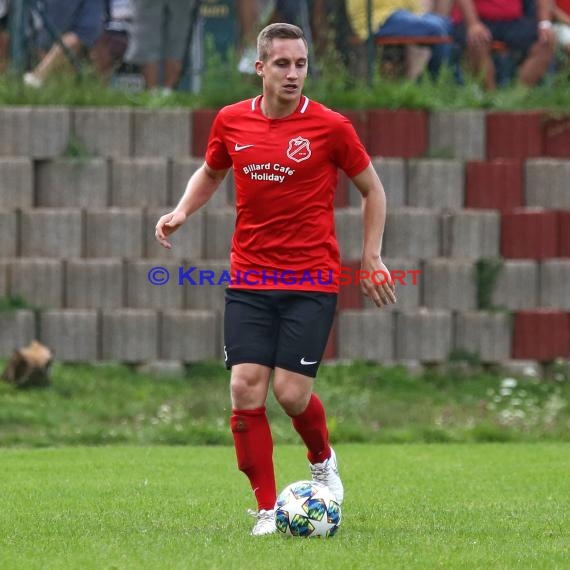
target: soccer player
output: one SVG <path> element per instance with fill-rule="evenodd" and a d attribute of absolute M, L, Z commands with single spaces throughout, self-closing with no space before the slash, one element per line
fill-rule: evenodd
<path fill-rule="evenodd" d="M 322 358 L 334 316 L 339 281 L 340 257 L 334 226 L 333 200 L 337 182 L 337 168 L 344 170 L 362 194 L 363 230 L 362 271 L 370 275 L 375 271 L 388 271 L 380 256 L 385 217 L 385 192 L 367 154 L 348 119 L 301 94 L 308 66 L 307 44 L 301 28 L 278 22 L 265 27 L 258 36 L 256 70 L 263 83 L 262 95 L 222 108 L 212 126 L 204 165 L 193 174 L 177 207 L 159 219 L 155 236 L 166 249 L 171 247 L 168 237 L 211 197 L 231 166 L 235 174 L 237 220 L 230 254 L 232 283 L 226 291 L 225 340 L 226 367 L 231 370 L 231 425 L 239 469 L 246 473 L 257 501 L 256 522 L 251 535 L 266 535 L 276 531 L 273 510 L 276 498 L 272 435 L 264 407 L 272 375 L 274 395 L 306 445 L 313 479 L 328 486 L 340 504 L 344 497 L 335 452 L 330 448 L 324 407 L 312 387 Z M 362 290 L 379 308 L 397 301 L 391 280 L 366 278 L 361 281 Z"/>

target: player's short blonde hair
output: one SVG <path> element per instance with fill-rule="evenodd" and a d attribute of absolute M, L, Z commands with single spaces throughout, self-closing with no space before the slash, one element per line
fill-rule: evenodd
<path fill-rule="evenodd" d="M 257 40 L 257 46 L 258 56 L 261 61 L 267 61 L 271 47 L 272 41 L 275 39 L 302 39 L 307 49 L 308 47 L 304 33 L 301 28 L 291 24 L 285 23 L 275 23 L 267 26 L 259 33 Z"/>

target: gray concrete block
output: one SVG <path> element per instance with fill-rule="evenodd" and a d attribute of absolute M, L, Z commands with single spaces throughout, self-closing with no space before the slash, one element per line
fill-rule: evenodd
<path fill-rule="evenodd" d="M 404 159 L 396 158 L 373 158 L 372 163 L 384 187 L 386 196 L 388 209 L 398 207 L 405 206 L 406 202 L 406 189 L 407 185 L 406 178 L 406 163 Z M 348 197 L 348 202 L 349 206 L 360 207 L 361 203 L 361 195 L 351 182 Z"/>
<path fill-rule="evenodd" d="M 27 208 L 33 206 L 33 169 L 31 159 L 22 157 L 0 158 L 0 209 L 21 208 Z"/>
<path fill-rule="evenodd" d="M 229 260 L 187 260 L 183 266 L 183 275 L 187 272 L 192 281 L 185 278 L 182 279 L 182 287 L 184 291 L 185 301 L 184 307 L 187 309 L 198 310 L 215 310 L 222 311 L 225 305 L 225 293 L 228 283 L 216 284 L 222 281 L 224 277 L 229 275 L 230 267 Z"/>
<path fill-rule="evenodd" d="M 111 202 L 112 206 L 129 207 L 160 206 L 166 206 L 168 202 L 168 164 L 166 159 L 160 158 L 147 158 L 129 159 L 121 158 L 113 161 L 112 165 Z"/>
<path fill-rule="evenodd" d="M 426 261 L 424 265 L 423 284 L 423 305 L 430 308 L 468 310 L 476 308 L 476 272 L 475 263 L 470 260 L 466 260 L 442 258 L 434 258 Z"/>
<path fill-rule="evenodd" d="M 570 310 L 570 259 L 550 259 L 542 262 L 540 266 L 540 306 L 543 307 Z"/>
<path fill-rule="evenodd" d="M 164 248 L 155 238 L 155 227 L 160 217 L 170 211 L 168 208 L 153 208 L 146 211 L 145 237 L 146 253 L 146 257 L 156 259 L 168 259 L 183 258 L 201 259 L 203 255 L 205 232 L 205 212 L 201 210 L 193 214 L 185 223 L 182 227 L 169 237 L 173 247 L 169 249 Z"/>
<path fill-rule="evenodd" d="M 532 207 L 570 209 L 570 193 L 568 189 L 568 181 L 570 178 L 570 160 L 558 160 L 557 159 L 530 159 L 525 162 L 525 205 Z"/>
<path fill-rule="evenodd" d="M 204 160 L 200 158 L 187 157 L 189 158 L 177 158 L 172 160 L 171 167 L 171 187 L 169 193 L 169 204 L 173 206 L 177 205 L 184 192 L 187 184 L 190 178 L 198 168 L 204 164 Z M 229 195 L 233 190 L 233 175 L 231 170 L 211 198 L 203 207 L 206 211 L 226 208 L 231 205 Z"/>
<path fill-rule="evenodd" d="M 234 208 L 226 208 L 224 209 L 207 211 L 205 218 L 205 238 L 204 257 L 207 259 L 228 259 L 230 254 L 231 242 L 234 231 L 236 215 Z"/>
<path fill-rule="evenodd" d="M 102 315 L 102 359 L 123 362 L 141 362 L 158 359 L 158 314 L 155 310 L 123 309 L 119 309 L 111 311 L 104 311 Z"/>
<path fill-rule="evenodd" d="M 86 212 L 86 257 L 126 257 L 135 258 L 142 257 L 144 240 L 143 231 L 143 213 L 141 209 L 113 208 L 98 210 L 91 210 Z"/>
<path fill-rule="evenodd" d="M 423 159 L 413 159 L 408 162 L 408 178 L 407 201 L 409 206 L 418 207 L 459 210 L 464 206 L 464 166 L 461 160 Z"/>
<path fill-rule="evenodd" d="M 538 307 L 539 275 L 538 263 L 529 260 L 519 261 L 505 261 L 498 275 L 492 291 L 491 302 L 494 307 L 501 307 L 512 310 L 525 309 Z"/>
<path fill-rule="evenodd" d="M 191 110 L 187 109 L 134 109 L 133 114 L 133 156 L 144 157 L 185 157 L 190 155 Z"/>
<path fill-rule="evenodd" d="M 131 155 L 132 137 L 132 113 L 130 108 L 107 108 L 98 107 L 94 108 L 76 108 L 72 109 L 74 134 L 90 155 L 106 157 L 127 157 Z"/>
<path fill-rule="evenodd" d="M 423 262 L 416 259 L 402 258 L 389 258 L 383 257 L 383 261 L 391 273 L 395 283 L 397 300 L 397 304 L 391 304 L 382 308 L 382 311 L 399 311 L 409 309 L 414 309 L 420 306 L 422 295 L 424 277 L 423 272 Z"/>
<path fill-rule="evenodd" d="M 396 360 L 418 360 L 422 362 L 442 362 L 447 360 L 452 348 L 452 317 L 450 311 L 438 310 L 429 310 L 424 308 L 413 311 L 403 311 L 397 315 L 396 324 Z"/>
<path fill-rule="evenodd" d="M 65 307 L 79 309 L 117 308 L 124 306 L 124 271 L 123 262 L 118 259 L 71 259 L 66 262 L 65 275 Z"/>
<path fill-rule="evenodd" d="M 30 145 L 31 139 L 32 107 L 21 107 L 16 106 L 0 108 L 0 156 L 23 156 L 27 157 L 31 156 L 31 149 Z"/>
<path fill-rule="evenodd" d="M 443 238 L 442 243 L 443 255 L 451 257 L 473 258 L 474 259 L 500 257 L 500 213 L 495 211 L 473 210 L 468 209 L 457 212 L 442 215 L 442 228 Z"/>
<path fill-rule="evenodd" d="M 460 111 L 434 111 L 429 114 L 429 151 L 432 156 L 446 156 L 459 159 L 472 160 L 484 160 L 486 156 L 486 124 L 485 111 L 475 110 L 462 110 Z"/>
<path fill-rule="evenodd" d="M 62 362 L 95 362 L 98 358 L 99 333 L 98 328 L 98 313 L 94 310 L 70 309 L 66 310 L 49 310 L 41 312 L 40 321 L 41 341 L 53 351 L 56 359 Z"/>
<path fill-rule="evenodd" d="M 160 260 L 136 260 L 128 261 L 126 266 L 127 282 L 127 306 L 133 308 L 178 309 L 183 308 L 183 297 L 184 293 L 183 286 L 178 284 L 178 269 L 185 263 L 181 260 Z"/>
<path fill-rule="evenodd" d="M 21 258 L 12 260 L 10 267 L 10 296 L 21 296 L 29 306 L 45 308 L 61 308 L 63 304 L 63 289 L 64 273 L 62 261 L 57 259 L 25 259 Z"/>
<path fill-rule="evenodd" d="M 362 254 L 363 229 L 362 216 L 362 211 L 358 208 L 339 208 L 334 211 L 337 240 L 339 244 L 342 259 L 360 259 Z"/>
<path fill-rule="evenodd" d="M 166 311 L 162 314 L 161 329 L 161 348 L 160 357 L 167 359 L 176 359 L 188 362 L 195 362 L 219 358 L 223 348 L 219 345 L 219 336 L 220 320 L 218 312 L 214 311 Z"/>
<path fill-rule="evenodd" d="M 26 346 L 33 340 L 37 338 L 36 331 L 36 324 L 34 312 L 30 310 L 17 310 L 13 311 L 6 311 L 0 312 L 0 358 L 8 358 L 15 350 Z"/>
<path fill-rule="evenodd" d="M 41 207 L 70 207 L 93 208 L 104 207 L 108 205 L 109 186 L 109 169 L 107 160 L 97 158 L 93 159 L 59 159 L 47 161 L 37 161 L 36 166 L 36 204 Z"/>
<path fill-rule="evenodd" d="M 83 218 L 81 210 L 70 208 L 44 208 L 33 210 L 26 210 L 21 213 L 20 244 L 22 257 L 81 257 L 83 250 Z"/>
<path fill-rule="evenodd" d="M 384 256 L 422 259 L 439 256 L 441 247 L 440 242 L 441 238 L 440 231 L 440 220 L 438 212 L 432 209 L 418 208 L 399 208 L 388 210 L 382 250 Z"/>
<path fill-rule="evenodd" d="M 394 313 L 371 309 L 362 311 L 358 310 L 348 310 L 339 312 L 338 329 L 338 354 L 340 359 L 359 359 L 377 362 L 393 361 L 395 354 L 395 330 Z"/>
<path fill-rule="evenodd" d="M 511 356 L 512 335 L 511 318 L 509 314 L 494 312 L 481 312 L 471 311 L 456 314 L 455 349 L 464 350 L 478 355 L 482 362 L 494 363 L 506 360 Z"/>
<path fill-rule="evenodd" d="M 35 158 L 50 158 L 62 156 L 66 149 L 69 142 L 71 129 L 71 113 L 69 109 L 64 107 L 51 107 L 33 107 L 31 113 L 30 144 L 30 155 Z"/>
<path fill-rule="evenodd" d="M 6 258 L 15 257 L 18 251 L 18 217 L 16 211 L 6 211 L 0 210 L 0 258 Z"/>

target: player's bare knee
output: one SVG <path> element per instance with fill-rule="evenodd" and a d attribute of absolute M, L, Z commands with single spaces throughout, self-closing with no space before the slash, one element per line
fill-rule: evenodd
<path fill-rule="evenodd" d="M 251 409 L 263 405 L 264 399 L 264 389 L 262 380 L 256 376 L 241 373 L 237 374 L 232 374 L 230 385 L 231 394 L 233 407 L 237 409 Z"/>
<path fill-rule="evenodd" d="M 293 388 L 278 390 L 273 389 L 276 399 L 285 412 L 290 416 L 295 416 L 301 414 L 306 408 L 310 397 L 310 393 L 306 395 L 305 391 L 298 390 Z"/>

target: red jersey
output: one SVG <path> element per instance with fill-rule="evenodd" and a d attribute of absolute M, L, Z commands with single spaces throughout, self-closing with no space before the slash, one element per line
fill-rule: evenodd
<path fill-rule="evenodd" d="M 523 17 L 523 0 L 473 0 L 476 11 L 480 19 L 493 21 L 510 20 L 515 20 Z M 453 21 L 460 21 L 462 18 L 461 13 L 457 7 L 455 7 L 452 14 Z"/>
<path fill-rule="evenodd" d="M 570 0 L 557 0 L 556 3 L 557 7 L 558 7 L 570 16 Z"/>
<path fill-rule="evenodd" d="M 206 162 L 214 171 L 233 167 L 235 180 L 237 217 L 230 258 L 232 287 L 247 289 L 280 289 L 337 292 L 340 267 L 340 254 L 335 232 L 333 199 L 337 185 L 337 169 L 341 168 L 351 178 L 363 171 L 370 162 L 370 158 L 356 134 L 350 120 L 303 95 L 295 112 L 285 118 L 273 119 L 265 117 L 260 108 L 261 96 L 222 108 L 213 123 L 206 154 Z"/>

